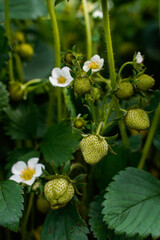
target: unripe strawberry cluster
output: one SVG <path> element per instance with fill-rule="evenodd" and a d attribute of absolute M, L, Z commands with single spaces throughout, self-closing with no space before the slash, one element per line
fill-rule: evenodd
<path fill-rule="evenodd" d="M 57 209 L 63 207 L 73 198 L 74 194 L 74 188 L 72 184 L 72 183 L 68 182 L 70 181 L 66 179 L 62 176 L 56 176 L 58 177 L 54 179 L 49 181 L 45 184 L 44 190 L 44 194 L 52 209 Z"/>
<path fill-rule="evenodd" d="M 127 99 L 131 97 L 134 93 L 134 88 L 132 84 L 128 81 L 121 80 L 118 86 L 118 88 L 115 94 L 119 99 Z M 152 88 L 155 84 L 155 80 L 153 78 L 146 74 L 141 74 L 143 75 L 139 75 L 135 80 L 136 82 L 135 86 L 137 90 L 143 91 L 147 91 Z"/>

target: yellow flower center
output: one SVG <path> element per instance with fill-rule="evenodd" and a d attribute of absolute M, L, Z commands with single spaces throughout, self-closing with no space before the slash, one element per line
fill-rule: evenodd
<path fill-rule="evenodd" d="M 62 76 L 61 75 L 58 79 L 58 83 L 60 84 L 64 84 L 66 82 L 66 78 Z"/>
<path fill-rule="evenodd" d="M 91 61 L 88 66 L 90 67 L 88 68 L 94 69 L 98 69 L 99 68 L 99 64 L 100 63 Z"/>
<path fill-rule="evenodd" d="M 32 179 L 33 176 L 35 172 L 35 169 L 32 169 L 28 167 L 23 170 L 25 171 L 21 171 L 21 173 L 20 177 L 24 180 L 28 180 Z"/>

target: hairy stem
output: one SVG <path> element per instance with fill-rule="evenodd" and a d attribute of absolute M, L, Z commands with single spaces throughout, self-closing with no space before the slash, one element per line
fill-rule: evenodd
<path fill-rule="evenodd" d="M 9 11 L 9 0 L 5 0 L 5 25 L 6 37 L 7 35 L 9 45 L 11 46 L 11 30 L 10 26 Z M 10 57 L 8 63 L 9 76 L 10 78 L 9 82 L 13 82 L 14 80 L 13 64 L 13 59 L 12 61 L 13 56 L 12 55 L 12 51 L 10 51 L 9 54 Z"/>
<path fill-rule="evenodd" d="M 46 0 L 47 2 L 48 9 L 51 20 L 52 30 L 52 36 L 54 40 L 54 47 L 55 61 L 55 65 L 56 67 L 60 67 L 61 62 L 60 53 L 60 40 L 58 26 L 55 13 L 55 9 L 54 4 L 52 0 Z M 48 117 L 47 115 L 47 126 L 50 126 L 52 122 L 53 114 L 53 105 L 54 93 L 54 89 L 53 87 L 49 96 Z M 61 96 L 61 89 L 57 89 L 57 107 L 58 117 L 58 121 L 60 121 L 62 109 L 61 108 L 62 104 L 61 101 L 62 101 Z"/>
<path fill-rule="evenodd" d="M 154 116 L 152 124 L 147 138 L 143 149 L 142 156 L 139 163 L 138 167 L 139 169 L 143 169 L 145 162 L 147 158 L 148 153 L 152 143 L 152 141 L 156 131 L 160 118 L 160 104 L 159 104 L 155 113 L 155 116 Z"/>
<path fill-rule="evenodd" d="M 103 14 L 104 28 L 106 45 L 107 49 L 108 59 L 109 64 L 109 68 L 111 83 L 112 90 L 115 90 L 117 86 L 116 78 L 115 65 L 114 60 L 112 43 L 111 36 L 110 27 L 109 14 L 108 9 L 107 0 L 101 0 L 101 2 Z M 128 149 L 129 145 L 128 139 L 125 127 L 125 125 L 122 119 L 118 121 L 120 131 L 122 138 L 123 143 Z M 120 107 L 118 101 L 115 96 L 115 95 L 112 96 L 114 103 L 115 111 L 118 118 L 122 117 L 121 116 L 120 111 Z"/>
<path fill-rule="evenodd" d="M 127 62 L 123 64 L 120 69 L 118 73 L 119 78 L 121 78 L 121 74 L 124 68 L 128 65 L 133 65 L 133 62 Z"/>
<path fill-rule="evenodd" d="M 91 26 L 89 16 L 87 8 L 87 0 L 82 0 L 84 13 L 85 25 L 86 32 L 87 48 L 87 59 L 89 60 L 91 58 L 92 54 L 92 41 Z"/>

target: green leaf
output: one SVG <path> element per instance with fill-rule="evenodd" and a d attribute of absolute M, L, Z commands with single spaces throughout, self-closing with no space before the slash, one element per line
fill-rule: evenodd
<path fill-rule="evenodd" d="M 46 77 L 48 78 L 48 75 L 51 71 L 54 65 L 54 56 L 52 48 L 45 43 L 39 40 L 38 40 L 35 45 L 34 52 L 35 53 L 30 61 L 26 62 L 23 66 L 24 74 L 26 82 L 27 81 L 32 79 L 36 79 L 38 78 L 42 79 Z M 34 68 L 34 72 L 33 70 Z"/>
<path fill-rule="evenodd" d="M 143 239 L 150 235 L 154 238 L 158 238 L 160 235 L 160 230 L 159 226 L 160 220 L 160 182 L 150 174 L 142 170 L 137 169 L 129 167 L 124 171 L 122 171 L 117 175 L 113 178 L 114 180 L 107 189 L 108 192 L 104 195 L 105 200 L 103 203 L 104 208 L 102 212 L 104 215 L 104 221 L 108 224 L 110 229 L 114 229 L 116 234 L 126 234 L 127 237 L 132 237 L 138 234 Z"/>
<path fill-rule="evenodd" d="M 64 1 L 65 0 L 55 0 L 55 6 L 60 3 Z"/>
<path fill-rule="evenodd" d="M 100 195 L 99 195 L 95 197 L 93 202 L 90 205 L 89 217 L 90 217 L 89 223 L 91 227 L 92 233 L 93 231 L 94 237 L 98 240 L 107 240 L 105 239 L 114 240 L 126 240 L 126 238 L 124 235 L 115 235 L 113 230 L 108 229 L 108 226 L 104 223 L 103 218 L 102 212 L 103 206 L 102 208 L 102 203 L 104 200 L 104 198 Z M 127 238 L 129 240 L 137 240 L 140 238 L 137 236 L 134 238 Z"/>
<path fill-rule="evenodd" d="M 9 95 L 7 89 L 6 91 L 6 87 L 1 81 L 0 83 L 0 111 L 4 109 L 6 106 L 7 108 L 7 106 L 9 102 L 9 96 L 8 98 Z"/>
<path fill-rule="evenodd" d="M 54 211 L 52 209 L 46 218 L 46 219 L 44 223 L 43 230 L 42 228 L 41 240 L 68 240 L 86 240 L 88 239 L 86 234 L 89 232 L 88 229 L 82 219 L 81 219 L 75 206 L 71 204 L 69 204 L 65 207 Z"/>
<path fill-rule="evenodd" d="M 55 166 L 60 166 L 64 163 L 73 158 L 72 154 L 75 150 L 76 146 L 79 144 L 80 136 L 78 133 L 72 133 L 72 127 L 63 123 L 58 123 L 60 124 L 53 124 L 48 130 L 44 137 L 43 141 L 40 145 L 40 148 L 43 154 L 46 161 L 50 163 L 54 162 Z"/>
<path fill-rule="evenodd" d="M 127 149 L 117 142 L 115 146 L 113 146 L 113 151 L 118 154 L 117 155 L 113 155 L 113 154 L 109 152 L 104 159 L 101 160 L 96 166 L 95 170 L 94 175 L 96 182 L 96 183 L 100 190 L 104 190 L 106 188 L 107 184 L 111 181 L 113 176 L 119 172 L 121 170 L 128 166 L 137 166 L 138 164 L 139 159 L 140 155 L 139 152 L 134 153 Z"/>
<path fill-rule="evenodd" d="M 0 28 L 0 37 L 1 35 L 0 40 L 0 54 L 1 52 L 0 57 L 0 69 L 4 66 L 9 58 L 9 53 L 8 55 L 9 49 L 9 47 L 7 38 L 5 36 L 5 31 L 3 27 L 1 25 Z"/>
<path fill-rule="evenodd" d="M 142 138 L 141 134 L 139 134 L 137 135 L 131 136 L 129 139 L 129 141 L 130 147 L 133 152 L 137 151 L 139 148 L 140 150 L 140 148 L 142 144 Z"/>
<path fill-rule="evenodd" d="M 44 1 L 42 0 L 13 0 L 9 0 L 9 4 L 10 18 L 13 19 L 25 20 L 30 19 L 34 19 L 47 15 L 47 8 Z M 0 22 L 4 21 L 5 19 L 4 8 L 5 10 L 4 2 L 6 1 L 0 0 Z"/>
<path fill-rule="evenodd" d="M 22 187 L 15 182 L 10 180 L 6 180 L 8 181 L 1 182 L 0 185 L 0 225 L 4 227 L 8 227 L 11 230 L 17 232 L 18 230 L 19 224 L 19 220 L 22 216 L 23 205 L 22 204 L 23 200 L 22 193 Z"/>
<path fill-rule="evenodd" d="M 7 115 L 8 120 L 6 126 L 6 134 L 10 136 L 11 136 L 12 139 L 35 139 L 37 135 L 37 111 L 38 111 L 36 106 L 34 105 L 29 105 L 25 103 L 20 105 L 15 109 L 10 107 L 8 107 L 5 111 Z"/>

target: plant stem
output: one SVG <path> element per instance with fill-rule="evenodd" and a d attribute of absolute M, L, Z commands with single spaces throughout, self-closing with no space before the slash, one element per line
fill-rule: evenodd
<path fill-rule="evenodd" d="M 23 72 L 22 63 L 20 58 L 18 54 L 15 54 L 15 58 L 17 70 L 19 76 L 19 80 L 22 82 L 24 82 L 24 76 Z"/>
<path fill-rule="evenodd" d="M 5 0 L 5 27 L 6 35 L 8 39 L 8 43 L 11 47 L 11 31 L 10 26 L 9 11 L 9 0 Z M 14 80 L 13 65 L 12 55 L 12 51 L 10 51 L 9 54 L 10 57 L 8 62 L 9 74 L 10 79 L 9 82 L 13 82 Z"/>
<path fill-rule="evenodd" d="M 22 228 L 22 240 L 25 240 L 26 238 L 26 230 L 29 217 L 33 202 L 34 196 L 34 192 L 32 192 L 30 196 L 30 197 L 27 210 L 24 220 Z"/>
<path fill-rule="evenodd" d="M 96 135 L 100 135 L 101 127 L 102 129 L 103 122 L 100 122 L 97 129 L 96 134 Z"/>
<path fill-rule="evenodd" d="M 92 41 L 91 26 L 89 16 L 89 14 L 87 8 L 87 0 L 82 0 L 83 6 L 84 16 L 85 22 L 86 36 L 87 40 L 86 38 L 87 42 L 87 59 L 89 60 L 91 58 L 92 54 Z"/>
<path fill-rule="evenodd" d="M 61 62 L 60 53 L 60 40 L 58 26 L 55 13 L 55 9 L 54 2 L 51 0 L 46 0 L 50 17 L 51 18 L 52 32 L 52 36 L 54 40 L 54 45 L 55 61 L 55 65 L 56 67 L 60 67 Z M 47 115 L 47 126 L 50 126 L 52 122 L 53 112 L 53 107 L 54 89 L 53 87 L 49 96 L 48 117 Z M 58 117 L 58 121 L 62 120 L 61 119 L 61 114 L 62 110 L 61 107 L 62 105 L 61 100 L 62 102 L 61 95 L 61 89 L 58 89 L 57 92 L 57 105 Z"/>
<path fill-rule="evenodd" d="M 108 1 L 106 0 L 101 0 L 102 9 L 103 13 L 104 28 L 106 44 L 108 56 L 109 68 L 111 83 L 112 89 L 115 89 L 117 84 L 116 81 L 115 62 L 114 64 L 114 61 L 113 50 L 111 37 L 110 26 L 109 15 L 108 8 L 108 4 L 107 6 Z"/>
<path fill-rule="evenodd" d="M 115 90 L 117 86 L 116 77 L 115 66 L 113 52 L 111 36 L 110 27 L 109 15 L 107 2 L 109 2 L 106 0 L 101 0 L 101 2 L 103 14 L 104 27 L 105 37 L 106 44 L 108 57 L 109 67 L 110 76 L 111 82 L 111 86 L 113 91 Z M 127 148 L 129 147 L 129 143 L 125 127 L 123 120 L 119 120 L 118 122 L 120 131 L 122 138 L 123 143 Z M 115 111 L 118 118 L 121 117 L 120 111 L 120 107 L 117 99 L 114 94 L 113 96 L 112 96 L 115 108 Z"/>
<path fill-rule="evenodd" d="M 143 149 L 142 156 L 139 163 L 138 167 L 139 169 L 143 169 L 145 162 L 147 158 L 148 153 L 151 146 L 152 142 L 154 136 L 159 122 L 160 116 L 160 104 L 159 104 L 155 113 L 151 127 L 147 138 Z"/>
<path fill-rule="evenodd" d="M 127 62 L 123 64 L 120 69 L 118 73 L 119 78 L 121 78 L 121 75 L 122 71 L 124 68 L 125 67 L 128 65 L 133 65 L 133 62 Z"/>

